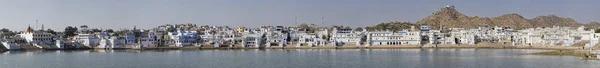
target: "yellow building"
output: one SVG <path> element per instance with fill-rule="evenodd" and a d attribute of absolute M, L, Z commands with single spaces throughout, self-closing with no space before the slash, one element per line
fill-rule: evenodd
<path fill-rule="evenodd" d="M 242 33 L 245 32 L 246 28 L 247 27 L 240 26 L 236 28 L 236 30 L 238 33 Z"/>

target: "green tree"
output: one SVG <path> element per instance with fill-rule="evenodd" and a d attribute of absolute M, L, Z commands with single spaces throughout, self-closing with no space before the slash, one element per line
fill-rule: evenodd
<path fill-rule="evenodd" d="M 352 28 L 347 26 L 345 27 L 343 28 L 345 29 L 352 29 Z"/>
<path fill-rule="evenodd" d="M 114 30 L 112 29 L 108 29 L 104 31 L 111 33 L 114 33 Z"/>
<path fill-rule="evenodd" d="M 88 26 L 86 25 L 82 25 L 79 27 L 84 28 L 88 28 Z"/>
<path fill-rule="evenodd" d="M 340 29 L 344 28 L 344 26 L 339 26 L 335 25 L 331 27 L 333 28 Z"/>
<path fill-rule="evenodd" d="M 52 33 L 50 34 L 56 35 L 56 32 L 55 31 L 51 29 L 48 29 L 44 32 Z"/>
<path fill-rule="evenodd" d="M 321 38 L 324 39 L 328 39 L 329 38 L 328 35 L 322 35 Z"/>
<path fill-rule="evenodd" d="M 298 26 L 298 27 L 300 30 L 311 31 L 312 27 L 311 28 L 308 24 L 304 23 L 299 25 Z"/>
<path fill-rule="evenodd" d="M 112 33 L 111 37 L 112 36 L 119 36 L 119 34 L 117 33 Z"/>
<path fill-rule="evenodd" d="M 0 28 L 0 32 L 2 32 L 2 34 L 0 34 L 0 38 L 2 38 L 8 36 L 13 36 L 17 34 L 13 32 L 8 29 L 4 28 L 2 28 L 1 30 Z"/>
<path fill-rule="evenodd" d="M 598 29 L 597 30 L 596 28 L 595 33 L 600 33 L 600 28 Z"/>
<path fill-rule="evenodd" d="M 175 28 L 167 28 L 168 33 L 169 32 L 174 32 L 178 30 Z"/>
<path fill-rule="evenodd" d="M 358 27 L 354 30 L 357 31 L 363 31 L 363 28 Z"/>
<path fill-rule="evenodd" d="M 76 35 L 78 35 L 74 33 L 76 33 L 78 29 L 76 27 L 68 26 L 67 26 L 64 31 L 63 33 L 64 33 L 66 37 L 72 37 Z"/>
<path fill-rule="evenodd" d="M 543 35 L 541 36 L 542 40 L 545 36 Z"/>
<path fill-rule="evenodd" d="M 0 30 L 2 32 L 11 32 L 9 29 L 3 28 L 1 29 Z"/>
<path fill-rule="evenodd" d="M 93 29 L 90 31 L 95 32 L 101 32 L 101 30 L 97 29 Z"/>

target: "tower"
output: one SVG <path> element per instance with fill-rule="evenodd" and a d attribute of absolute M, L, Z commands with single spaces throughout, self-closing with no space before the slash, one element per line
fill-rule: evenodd
<path fill-rule="evenodd" d="M 26 31 L 26 32 L 30 33 L 34 31 L 33 30 L 30 26 L 31 25 L 29 25 Z"/>
<path fill-rule="evenodd" d="M 38 24 L 39 20 L 37 18 L 36 21 L 35 28 L 38 28 Z"/>
<path fill-rule="evenodd" d="M 321 16 L 321 26 L 325 26 L 324 21 L 324 16 Z"/>

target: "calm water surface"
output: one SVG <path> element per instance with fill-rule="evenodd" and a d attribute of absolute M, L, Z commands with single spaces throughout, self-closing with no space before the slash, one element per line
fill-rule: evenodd
<path fill-rule="evenodd" d="M 548 50 L 507 49 L 304 49 L 284 50 L 280 49 L 268 50 L 249 49 L 247 50 L 176 50 L 160 51 L 118 50 L 93 50 L 71 51 L 14 51 L 0 52 L 0 68 L 596 68 L 600 67 L 600 61 L 585 60 L 581 60 L 581 58 L 568 56 L 552 56 L 530 55 L 521 55 L 523 54 L 546 51 Z"/>

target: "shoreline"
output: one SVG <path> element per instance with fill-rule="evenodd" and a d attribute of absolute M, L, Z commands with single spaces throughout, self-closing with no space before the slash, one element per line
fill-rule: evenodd
<path fill-rule="evenodd" d="M 587 48 L 575 46 L 560 46 L 538 45 L 512 45 L 499 43 L 483 42 L 481 43 L 471 45 L 451 44 L 441 44 L 437 45 L 435 44 L 413 45 L 357 45 L 353 45 L 331 46 L 294 46 L 290 45 L 286 46 L 275 46 L 253 47 L 243 47 L 239 46 L 225 47 L 213 47 L 209 45 L 208 46 L 204 45 L 187 46 L 181 47 L 147 47 L 135 48 L 131 47 L 123 48 L 79 48 L 59 49 L 42 49 L 38 48 L 30 49 L 24 48 L 26 49 L 15 49 L 18 50 L 183 50 L 206 49 L 429 49 L 434 48 L 432 49 L 439 48 L 467 48 L 467 49 L 471 48 L 475 48 L 498 49 L 528 49 L 551 50 L 567 50 L 590 51 L 590 48 Z M 7 51 L 16 51 L 14 50 L 4 50 Z M 600 52 L 600 50 L 593 50 L 596 51 Z M 3 50 L 1 49 L 0 49 L 1 52 Z"/>
<path fill-rule="evenodd" d="M 570 56 L 579 57 L 583 59 L 584 60 L 600 60 L 596 54 L 593 54 L 589 52 L 584 51 L 570 50 L 552 50 L 554 51 L 540 52 L 534 53 L 530 53 L 530 55 L 539 55 L 556 56 Z"/>
<path fill-rule="evenodd" d="M 561 51 L 571 51 L 586 52 L 590 52 L 589 50 L 583 49 L 576 49 L 576 47 L 561 48 L 553 47 L 500 47 L 495 47 L 473 46 L 467 46 L 453 47 L 455 46 L 449 47 L 433 47 L 411 46 L 372 46 L 368 47 L 350 46 L 341 46 L 333 47 L 335 46 L 315 47 L 310 47 L 306 46 L 298 47 L 267 47 L 263 48 L 251 47 L 244 48 L 236 47 L 221 48 L 205 47 L 195 47 L 190 46 L 186 47 L 163 47 L 141 48 L 136 49 L 132 48 L 117 48 L 111 49 L 101 48 L 97 48 L 75 49 L 27 49 L 9 50 L 1 51 L 0 49 L 0 52 L 13 51 L 28 51 L 47 50 L 51 51 L 56 50 L 72 51 L 85 50 L 130 50 L 141 51 L 146 50 L 150 51 L 157 50 L 278 50 L 307 49 L 307 50 L 314 49 L 338 50 L 349 49 L 525 49 L 540 50 Z"/>
<path fill-rule="evenodd" d="M 600 52 L 600 50 L 596 50 L 592 51 L 588 48 L 569 46 L 571 47 L 565 46 L 519 46 L 503 45 L 499 46 L 487 45 L 436 45 L 438 46 L 432 45 L 394 45 L 372 46 L 360 46 L 350 45 L 348 46 L 316 46 L 318 47 L 302 46 L 298 47 L 294 46 L 283 46 L 261 47 L 263 48 L 255 47 L 245 47 L 247 48 L 239 47 L 221 47 L 217 48 L 213 47 L 188 46 L 184 47 L 156 47 L 134 48 L 94 48 L 72 49 L 28 49 L 8 50 L 4 50 L 0 49 L 0 52 L 13 51 L 46 50 L 65 50 L 69 51 L 74 50 L 72 51 L 81 50 L 131 50 L 140 51 L 147 50 L 151 51 L 156 50 L 237 50 L 258 49 L 260 50 L 265 49 L 279 49 L 283 50 L 290 49 L 335 49 L 333 50 L 342 49 L 522 49 L 545 50 L 552 50 L 548 51 L 533 53 L 529 53 L 528 55 L 536 55 L 559 56 L 571 56 L 583 58 L 585 60 L 600 60 L 595 53 L 591 52 Z"/>
<path fill-rule="evenodd" d="M 263 48 L 255 47 L 245 47 L 247 48 L 239 47 L 221 47 L 217 48 L 213 47 L 188 46 L 184 47 L 156 47 L 134 48 L 92 48 L 70 49 L 24 49 L 6 50 L 0 49 L 0 51 L 8 51 L 29 50 L 180 50 L 201 49 L 439 49 L 437 48 L 444 49 L 454 49 L 458 48 L 463 49 L 480 48 L 491 49 L 529 49 L 550 50 L 589 50 L 589 48 L 578 47 L 556 46 L 495 46 L 467 45 L 440 45 L 436 46 L 432 45 L 426 45 L 422 46 L 418 45 L 392 45 L 370 46 L 355 46 L 349 45 L 351 46 L 318 46 L 314 47 L 306 46 L 302 46 L 298 47 L 294 46 L 286 46 L 280 47 L 282 46 L 262 47 Z"/>

